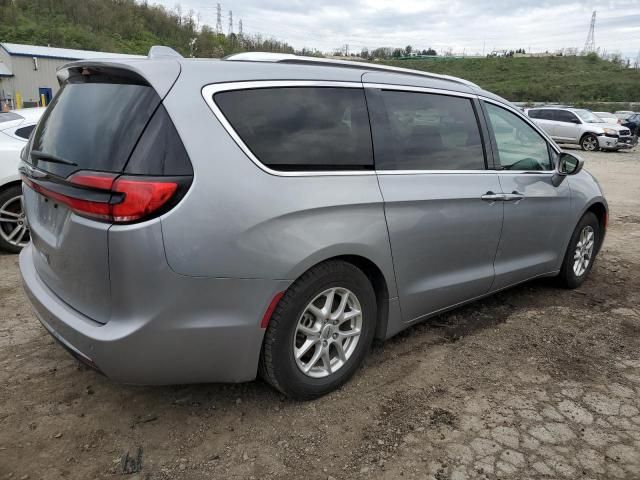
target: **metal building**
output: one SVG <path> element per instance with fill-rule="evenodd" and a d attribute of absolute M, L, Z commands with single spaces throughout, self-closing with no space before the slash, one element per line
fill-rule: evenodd
<path fill-rule="evenodd" d="M 56 76 L 56 70 L 70 61 L 76 60 L 96 58 L 140 57 L 135 55 L 129 55 L 92 51 L 8 43 L 0 43 L 0 110 L 3 105 L 9 108 L 20 108 L 47 105 L 59 88 Z"/>

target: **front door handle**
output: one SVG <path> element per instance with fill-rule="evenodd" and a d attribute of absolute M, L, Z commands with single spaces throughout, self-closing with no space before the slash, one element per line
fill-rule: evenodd
<path fill-rule="evenodd" d="M 501 193 L 497 194 L 491 191 L 490 191 L 480 197 L 484 201 L 492 202 L 499 201 L 504 201 L 505 199 L 505 194 Z"/>
<path fill-rule="evenodd" d="M 521 200 L 525 198 L 525 195 L 517 191 L 513 191 L 512 193 L 508 194 L 503 194 L 504 198 L 503 200 L 506 201 L 514 201 L 516 202 Z"/>

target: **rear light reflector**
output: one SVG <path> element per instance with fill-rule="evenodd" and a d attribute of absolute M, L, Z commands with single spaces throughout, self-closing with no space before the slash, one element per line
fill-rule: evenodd
<path fill-rule="evenodd" d="M 276 294 L 272 300 L 264 314 L 264 315 L 261 321 L 260 328 L 266 329 L 273 314 L 280 300 L 285 293 L 284 291 Z"/>
<path fill-rule="evenodd" d="M 178 183 L 170 179 L 128 176 L 119 176 L 115 174 L 99 172 L 80 172 L 70 176 L 64 183 L 47 182 L 46 185 L 23 174 L 22 178 L 25 184 L 42 195 L 67 206 L 75 213 L 82 216 L 113 223 L 128 223 L 143 219 L 156 212 L 170 201 L 178 190 Z M 63 184 L 65 188 L 58 187 Z"/>

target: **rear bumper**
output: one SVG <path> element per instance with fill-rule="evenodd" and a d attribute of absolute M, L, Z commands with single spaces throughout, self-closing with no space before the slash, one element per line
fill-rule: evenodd
<path fill-rule="evenodd" d="M 94 367 L 115 381 L 133 384 L 164 384 L 251 381 L 255 378 L 264 331 L 259 325 L 263 314 L 276 292 L 286 289 L 287 282 L 272 280 L 209 279 L 176 276 L 174 285 L 181 300 L 178 311 L 170 306 L 177 302 L 167 302 L 167 294 L 161 291 L 157 293 L 157 305 L 149 305 L 149 315 L 134 314 L 127 318 L 112 318 L 106 325 L 96 322 L 67 305 L 43 283 L 34 267 L 31 244 L 20 253 L 20 266 L 25 290 L 31 302 L 37 317 L 50 334 L 77 358 Z"/>

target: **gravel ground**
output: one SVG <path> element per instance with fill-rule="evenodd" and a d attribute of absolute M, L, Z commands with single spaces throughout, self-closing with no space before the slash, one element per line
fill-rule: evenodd
<path fill-rule="evenodd" d="M 640 151 L 585 154 L 588 169 L 598 176 L 611 205 L 610 229 L 602 251 L 588 281 L 575 291 L 559 290 L 548 280 L 526 284 L 419 325 L 374 349 L 363 367 L 343 389 L 314 402 L 298 403 L 283 399 L 260 381 L 242 385 L 199 385 L 149 388 L 117 385 L 78 364 L 48 336 L 32 315 L 21 287 L 15 255 L 0 257 L 0 478 L 20 479 L 101 478 L 155 479 L 268 478 L 350 479 L 354 478 L 493 479 L 558 478 L 581 479 L 640 479 Z"/>

